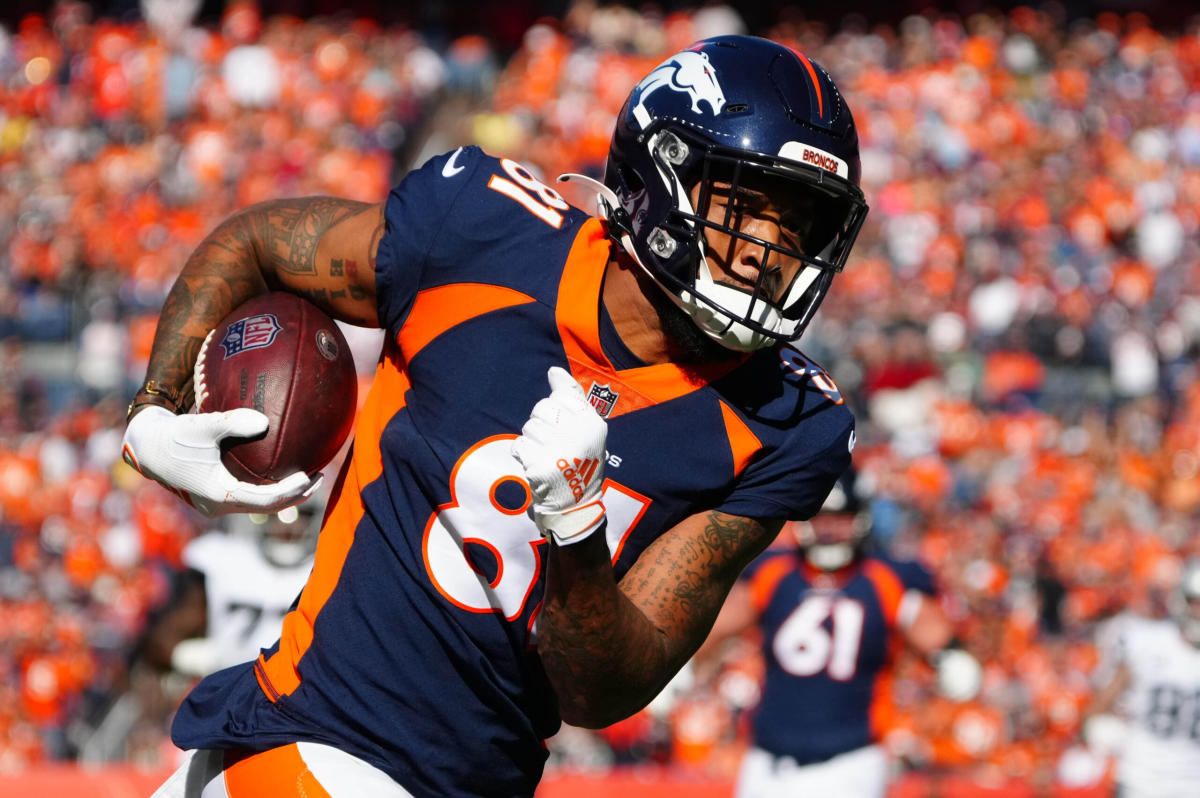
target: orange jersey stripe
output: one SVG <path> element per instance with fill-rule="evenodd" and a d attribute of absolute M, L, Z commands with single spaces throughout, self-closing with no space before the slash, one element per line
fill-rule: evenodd
<path fill-rule="evenodd" d="M 556 311 L 557 324 L 572 373 L 587 393 L 593 381 L 610 387 L 620 396 L 607 417 L 611 418 L 685 395 L 736 368 L 744 360 L 686 370 L 671 362 L 618 371 L 604 353 L 600 342 L 599 307 L 604 276 L 610 253 L 610 243 L 602 223 L 594 218 L 582 225 L 567 259 L 559 287 Z"/>
<path fill-rule="evenodd" d="M 472 283 L 443 285 L 418 292 L 413 307 L 398 336 L 400 345 L 406 360 L 410 360 L 421 349 L 440 334 L 461 323 L 491 311 L 526 303 L 533 302 L 533 298 L 521 292 L 501 286 Z"/>
<path fill-rule="evenodd" d="M 877 560 L 867 560 L 864 564 L 864 573 L 875 587 L 888 630 L 889 645 L 888 660 L 893 661 L 901 643 L 899 636 L 892 633 L 895 628 L 899 608 L 904 591 L 904 587 L 896 573 L 884 563 Z M 885 666 L 874 683 L 869 713 L 869 723 L 873 739 L 879 739 L 889 726 L 893 715 L 892 698 L 892 674 L 889 666 Z"/>
<path fill-rule="evenodd" d="M 310 798 L 330 798 L 329 794 L 311 772 L 298 751 L 295 743 L 258 753 L 230 762 L 237 755 L 232 752 L 226 754 L 224 776 L 226 791 L 230 798 L 269 798 L 273 796 L 306 796 Z"/>
<path fill-rule="evenodd" d="M 870 559 L 865 561 L 863 568 L 864 573 L 873 584 L 879 597 L 885 621 L 889 629 L 895 626 L 900 603 L 904 592 L 903 586 L 895 572 L 881 561 Z"/>
<path fill-rule="evenodd" d="M 792 569 L 793 565 L 788 557 L 776 557 L 762 566 L 751 578 L 749 586 L 752 605 L 757 613 L 761 614 L 765 609 L 779 583 Z"/>
<path fill-rule="evenodd" d="M 734 474 L 739 475 L 752 458 L 761 448 L 761 442 L 753 433 L 735 411 L 722 401 L 720 406 L 731 449 L 734 465 Z"/>
<path fill-rule="evenodd" d="M 873 685 L 868 717 L 869 731 L 872 740 L 881 740 L 886 732 L 894 726 L 896 713 L 893 697 L 894 672 L 890 666 L 885 666 L 879 673 Z M 894 657 L 894 653 L 889 657 Z"/>
<path fill-rule="evenodd" d="M 381 476 L 383 470 L 379 442 L 384 426 L 403 407 L 409 379 L 399 366 L 400 352 L 390 341 L 385 348 L 374 382 L 357 420 L 352 458 L 344 467 L 343 482 L 336 491 L 320 534 L 313 569 L 296 608 L 285 616 L 278 650 L 268 658 L 260 655 L 255 670 L 260 686 L 272 701 L 295 690 L 300 682 L 299 663 L 311 644 L 317 616 L 334 591 L 355 536 L 355 530 L 364 513 L 360 489 Z"/>

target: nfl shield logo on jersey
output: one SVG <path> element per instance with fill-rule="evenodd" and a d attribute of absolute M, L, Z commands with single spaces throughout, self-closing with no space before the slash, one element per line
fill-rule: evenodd
<path fill-rule="evenodd" d="M 271 345 L 282 328 L 274 314 L 259 314 L 236 321 L 230 325 L 225 336 L 220 343 L 224 350 L 226 359 L 244 351 L 266 347 Z"/>
<path fill-rule="evenodd" d="M 610 413 L 615 403 L 619 397 L 618 393 L 611 390 L 609 384 L 601 385 L 593 382 L 590 388 L 588 396 L 588 401 L 596 410 L 599 415 L 606 418 Z"/>

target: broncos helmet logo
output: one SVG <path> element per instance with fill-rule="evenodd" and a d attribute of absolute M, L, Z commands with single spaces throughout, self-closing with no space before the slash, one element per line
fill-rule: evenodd
<path fill-rule="evenodd" d="M 691 110 L 695 113 L 701 113 L 701 102 L 707 102 L 713 115 L 719 114 L 726 102 L 723 91 L 716 77 L 716 70 L 711 66 L 707 53 L 685 50 L 674 55 L 648 74 L 634 90 L 633 116 L 645 127 L 650 118 L 645 108 L 646 98 L 655 91 L 665 86 L 674 91 L 687 93 L 691 101 Z"/>

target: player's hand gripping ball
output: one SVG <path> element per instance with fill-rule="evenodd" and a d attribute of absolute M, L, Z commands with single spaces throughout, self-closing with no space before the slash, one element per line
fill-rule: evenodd
<path fill-rule="evenodd" d="M 195 367 L 194 378 L 197 413 L 208 413 L 248 407 L 265 415 L 269 423 L 265 432 L 252 438 L 225 438 L 221 443 L 223 464 L 238 479 L 257 484 L 276 482 L 298 471 L 313 475 L 329 463 L 345 441 L 352 426 L 357 405 L 357 377 L 349 345 L 333 320 L 314 304 L 292 293 L 274 292 L 255 297 L 234 310 L 207 336 Z"/>

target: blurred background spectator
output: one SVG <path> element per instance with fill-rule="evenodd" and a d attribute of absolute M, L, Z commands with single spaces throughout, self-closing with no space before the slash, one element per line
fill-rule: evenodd
<path fill-rule="evenodd" d="M 178 673 L 131 679 L 135 647 L 205 521 L 151 482 L 134 477 L 118 459 L 124 406 L 144 368 L 155 317 L 174 274 L 205 232 L 238 207 L 273 196 L 330 193 L 374 202 L 427 155 L 469 142 L 528 164 L 544 179 L 565 171 L 602 175 L 612 122 L 631 81 L 668 52 L 702 36 L 745 29 L 795 46 L 827 67 L 847 95 L 862 134 L 863 185 L 872 209 L 854 256 L 802 343 L 829 370 L 858 415 L 857 467 L 881 544 L 932 569 L 959 637 L 985 666 L 980 697 L 962 705 L 936 698 L 930 668 L 915 658 L 897 662 L 888 745 L 897 766 L 1037 785 L 1104 779 L 1108 762 L 1076 757 L 1102 622 L 1124 609 L 1159 618 L 1184 558 L 1200 553 L 1200 217 L 1200 24 L 1176 4 L 1151 4 L 1155 14 L 1098 10 L 1068 16 L 1063 5 L 984 12 L 917 12 L 899 3 L 880 15 L 847 3 L 822 18 L 785 3 L 634 6 L 598 2 L 487 4 L 278 3 L 124 0 L 109 8 L 67 0 L 34 8 L 22 0 L 0 13 L 0 533 L 0 770 L 84 757 L 167 763 L 166 720 L 189 681 Z M 553 767 L 595 769 L 616 763 L 663 762 L 693 773 L 729 777 L 741 752 L 761 670 L 751 646 L 726 663 L 719 687 L 679 682 L 643 713 L 598 734 L 568 728 L 551 743 Z M 127 692 L 138 691 L 144 715 L 128 734 L 112 740 L 104 721 Z M 378 337 L 353 335 L 364 382 L 370 379 Z"/>

